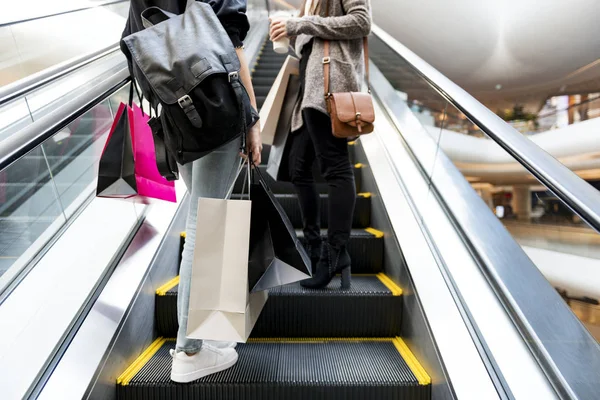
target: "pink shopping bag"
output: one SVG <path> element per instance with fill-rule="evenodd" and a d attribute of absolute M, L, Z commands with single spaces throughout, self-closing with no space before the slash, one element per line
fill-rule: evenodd
<path fill-rule="evenodd" d="M 156 162 L 155 149 L 151 129 L 147 123 L 150 118 L 134 103 L 132 108 L 128 108 L 133 151 L 134 155 L 135 169 L 135 174 L 138 196 L 163 200 L 172 202 L 176 202 L 175 182 L 166 180 L 159 172 Z"/>

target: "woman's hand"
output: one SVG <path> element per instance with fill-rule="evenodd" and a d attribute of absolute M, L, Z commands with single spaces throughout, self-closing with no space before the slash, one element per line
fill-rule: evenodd
<path fill-rule="evenodd" d="M 252 160 L 255 166 L 261 165 L 261 153 L 263 148 L 262 143 L 260 132 L 260 122 L 257 122 L 250 130 L 247 135 L 247 152 L 252 153 Z"/>
<path fill-rule="evenodd" d="M 289 18 L 287 17 L 279 17 L 275 18 L 270 18 L 271 25 L 270 26 L 270 39 L 274 42 L 281 39 L 288 37 L 286 26 L 286 23 Z"/>

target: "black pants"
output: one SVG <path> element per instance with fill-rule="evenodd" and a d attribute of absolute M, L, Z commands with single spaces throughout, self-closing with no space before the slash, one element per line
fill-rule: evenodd
<path fill-rule="evenodd" d="M 332 135 L 330 117 L 319 111 L 312 109 L 304 109 L 303 114 L 304 125 L 299 131 L 291 134 L 290 159 L 290 175 L 297 192 L 302 212 L 305 238 L 311 243 L 316 243 L 320 241 L 320 199 L 313 174 L 313 165 L 317 159 L 322 175 L 325 179 L 329 187 L 328 224 L 328 240 L 331 245 L 338 248 L 346 245 L 350 237 L 356 192 L 353 170 L 350 163 L 347 140 L 336 138 Z"/>

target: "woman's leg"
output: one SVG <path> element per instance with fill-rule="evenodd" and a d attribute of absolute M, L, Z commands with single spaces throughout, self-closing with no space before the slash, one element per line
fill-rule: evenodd
<path fill-rule="evenodd" d="M 186 234 L 180 270 L 180 279 L 178 291 L 178 301 L 177 306 L 179 327 L 176 346 L 177 350 L 192 354 L 200 351 L 202 344 L 201 340 L 186 338 L 188 316 L 193 254 L 194 250 L 197 219 L 197 206 L 199 197 L 224 199 L 229 189 L 237 177 L 237 172 L 242 160 L 239 155 L 240 141 L 235 140 L 190 164 L 180 167 L 180 173 L 188 189 L 190 196 L 189 210 L 186 225 Z"/>
<path fill-rule="evenodd" d="M 299 200 L 303 222 L 303 229 L 307 245 L 307 251 L 311 259 L 313 271 L 320 256 L 321 250 L 320 217 L 320 197 L 317 190 L 313 174 L 313 167 L 315 159 L 315 151 L 311 138 L 305 126 L 299 131 L 294 133 L 288 140 L 292 140 L 290 148 L 290 159 L 289 164 L 291 180 L 295 187 Z"/>
<path fill-rule="evenodd" d="M 316 275 L 312 278 L 302 282 L 303 286 L 311 288 L 321 288 L 327 285 L 337 272 L 342 272 L 342 288 L 348 288 L 350 284 L 350 257 L 347 251 L 347 244 L 350 238 L 356 193 L 354 175 L 349 159 L 347 140 L 335 138 L 332 134 L 329 116 L 316 110 L 308 109 L 303 111 L 303 119 L 309 133 L 322 174 L 329 186 L 328 223 L 328 237 L 319 261 Z"/>
<path fill-rule="evenodd" d="M 349 241 L 355 204 L 356 191 L 353 170 L 349 160 L 349 156 L 347 140 L 334 137 L 331 130 L 331 124 L 329 116 L 316 110 L 308 109 L 303 112 L 303 117 L 315 149 L 316 157 L 319 163 L 321 172 L 328 184 L 329 190 L 328 242 L 335 247 L 345 247 Z"/>

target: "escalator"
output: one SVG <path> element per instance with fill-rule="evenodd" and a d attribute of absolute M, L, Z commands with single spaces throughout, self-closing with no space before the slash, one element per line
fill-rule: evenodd
<path fill-rule="evenodd" d="M 50 231 L 54 236 L 14 281 L 12 289 L 0 292 L 0 358 L 11 362 L 0 375 L 0 388 L 11 384 L 5 398 L 68 399 L 435 399 L 590 399 L 598 392 L 599 348 L 567 306 L 476 192 L 478 182 L 460 172 L 461 165 L 448 159 L 441 149 L 448 129 L 489 136 L 543 184 L 594 228 L 598 211 L 589 200 L 598 198 L 578 178 L 557 167 L 554 159 L 535 163 L 527 158 L 540 153 L 488 115 L 490 111 L 375 26 L 371 44 L 372 85 L 377 116 L 376 132 L 348 144 L 358 192 L 349 250 L 353 261 L 351 290 L 340 290 L 339 276 L 324 290 L 310 290 L 294 284 L 273 289 L 248 343 L 238 345 L 239 361 L 234 367 L 186 385 L 170 382 L 170 367 L 177 329 L 178 268 L 189 201 L 181 184 L 177 183 L 179 204 L 138 204 L 92 198 L 97 161 L 114 108 L 127 97 L 129 79 L 122 61 L 105 82 L 89 90 L 87 99 L 38 136 L 29 131 L 34 142 L 10 161 L 3 154 L 7 147 L 0 141 L 0 222 L 25 223 L 32 232 L 31 220 L 21 221 L 16 210 L 30 199 L 43 198 L 27 216 L 51 216 L 48 210 L 55 206 L 61 227 Z M 246 39 L 249 59 L 255 59 L 252 76 L 259 108 L 263 103 L 285 58 L 274 53 L 266 35 L 266 15 L 261 4 L 253 9 L 253 30 Z M 302 239 L 300 207 L 292 184 L 274 181 L 265 172 L 270 148 L 265 146 L 261 171 Z M 327 226 L 328 187 L 318 176 L 323 228 Z M 21 335 L 36 338 L 43 330 L 44 338 L 35 349 L 22 348 Z M 38 363 L 29 369 L 17 361 L 23 352 Z M 10 230 L 2 230 L 2 238 L 15 239 Z M 3 248 L 18 249 L 15 241 Z M 239 178 L 234 193 L 243 186 Z"/>
<path fill-rule="evenodd" d="M 355 151 L 350 151 L 356 164 L 355 172 L 358 193 L 349 250 L 353 260 L 353 274 L 352 289 L 345 291 L 339 290 L 340 278 L 336 277 L 325 290 L 303 289 L 298 283 L 270 290 L 269 299 L 254 329 L 248 344 L 238 344 L 239 362 L 229 370 L 207 377 L 188 385 L 178 385 L 170 381 L 171 358 L 169 350 L 174 348 L 177 334 L 177 276 L 156 291 L 154 316 L 159 337 L 117 380 L 117 399 L 186 398 L 287 399 L 429 399 L 431 395 L 430 378 L 401 338 L 402 291 L 384 272 L 383 233 L 371 225 L 371 193 L 360 193 L 362 169 Z M 260 108 L 285 58 L 272 52 L 271 43 L 265 42 L 253 73 L 253 82 Z M 268 177 L 272 189 L 301 236 L 302 222 L 298 200 L 290 183 L 273 181 Z M 327 187 L 320 178 L 322 227 L 327 228 Z M 241 190 L 241 177 L 236 189 Z M 266 148 L 263 163 L 268 159 Z M 400 260 L 400 253 L 393 258 Z M 353 142 L 351 149 L 358 147 Z"/>

